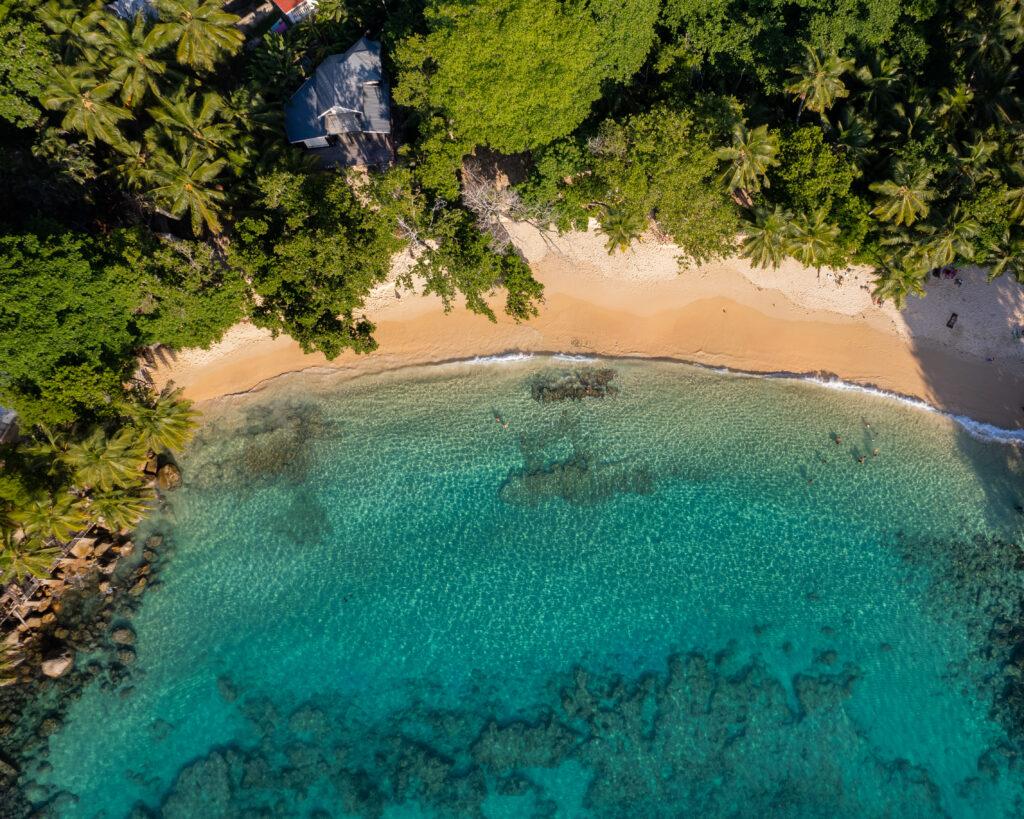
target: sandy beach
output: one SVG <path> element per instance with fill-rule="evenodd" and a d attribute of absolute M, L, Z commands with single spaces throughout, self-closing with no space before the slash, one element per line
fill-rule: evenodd
<path fill-rule="evenodd" d="M 669 358 L 752 372 L 814 373 L 919 398 L 938 408 L 1006 428 L 1024 427 L 1024 344 L 1012 332 L 1024 324 L 1024 289 L 1007 278 L 988 283 L 981 270 L 961 270 L 961 286 L 950 279 L 930 279 L 927 299 L 911 298 L 905 310 L 872 304 L 868 271 L 817 271 L 789 262 L 777 270 L 754 269 L 741 258 L 680 271 L 675 247 L 650 235 L 626 252 L 608 256 L 602 236 L 593 230 L 557 236 L 520 223 L 508 225 L 515 241 L 546 289 L 539 316 L 520 325 L 502 315 L 500 293 L 493 300 L 497 323 L 458 307 L 445 315 L 438 299 L 381 284 L 367 301 L 366 315 L 377 324 L 378 351 L 370 355 L 343 354 L 329 363 L 321 354 L 304 354 L 297 343 L 241 322 L 211 349 L 168 352 L 152 374 L 158 388 L 172 381 L 198 402 L 254 389 L 279 374 L 326 366 L 353 375 L 407 366 L 522 351 Z M 958 314 L 954 328 L 946 327 L 952 313 Z"/>

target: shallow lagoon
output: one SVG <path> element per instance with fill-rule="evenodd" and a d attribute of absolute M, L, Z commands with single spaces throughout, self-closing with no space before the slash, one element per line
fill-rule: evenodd
<path fill-rule="evenodd" d="M 1015 567 L 1024 479 L 1014 449 L 974 440 L 949 420 L 883 399 L 794 382 L 727 376 L 675 364 L 614 362 L 616 397 L 540 404 L 530 396 L 534 380 L 581 364 L 536 358 L 518 363 L 446 366 L 344 382 L 314 374 L 283 378 L 263 392 L 219 402 L 183 463 L 187 484 L 148 529 L 161 531 L 174 552 L 134 621 L 138 652 L 128 696 L 93 685 L 71 708 L 65 728 L 50 739 L 49 770 L 38 781 L 76 795 L 61 801 L 67 816 L 124 816 L 134 809 L 174 816 L 456 816 L 1014 816 L 1024 812 L 1024 758 L 1018 758 L 1020 731 L 1001 706 L 1012 645 L 992 635 L 1019 614 L 1024 584 Z"/>

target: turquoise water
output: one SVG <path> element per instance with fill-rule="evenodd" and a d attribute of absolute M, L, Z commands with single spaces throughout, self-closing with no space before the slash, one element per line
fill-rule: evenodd
<path fill-rule="evenodd" d="M 721 375 L 675 364 L 615 362 L 615 397 L 539 404 L 530 384 L 574 365 L 549 359 L 498 365 L 455 365 L 344 382 L 311 375 L 284 378 L 262 393 L 221 401 L 182 462 L 187 483 L 149 528 L 164 533 L 169 563 L 134 619 L 138 652 L 128 695 L 94 685 L 72 706 L 64 729 L 53 736 L 41 786 L 74 794 L 60 801 L 67 816 L 122 816 L 143 808 L 169 816 L 1012 816 L 1021 814 L 1024 791 L 1017 728 L 997 709 L 1006 649 L 992 646 L 992 622 L 1017 615 L 1024 587 L 1014 570 L 1024 480 L 1013 449 L 974 441 L 946 419 L 885 400 L 797 383 Z"/>

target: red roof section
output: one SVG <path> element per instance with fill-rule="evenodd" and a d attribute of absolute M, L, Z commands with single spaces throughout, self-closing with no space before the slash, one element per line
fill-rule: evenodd
<path fill-rule="evenodd" d="M 298 7 L 308 0 L 273 0 L 273 2 L 282 13 L 287 14 L 297 7 Z"/>

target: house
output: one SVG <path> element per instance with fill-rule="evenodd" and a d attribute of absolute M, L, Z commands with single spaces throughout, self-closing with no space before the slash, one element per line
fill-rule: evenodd
<path fill-rule="evenodd" d="M 317 7 L 317 0 L 273 0 L 273 4 L 284 18 L 279 24 L 275 24 L 272 30 L 278 33 L 297 24 L 314 13 Z"/>
<path fill-rule="evenodd" d="M 394 161 L 394 153 L 391 132 L 389 87 L 381 63 L 380 43 L 363 37 L 343 54 L 330 56 L 319 65 L 314 75 L 297 90 L 285 107 L 286 132 L 290 143 L 303 145 L 319 158 L 325 166 L 356 166 L 386 168 Z"/>

